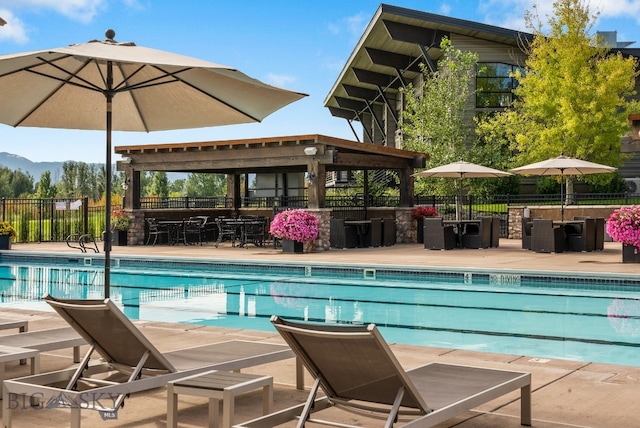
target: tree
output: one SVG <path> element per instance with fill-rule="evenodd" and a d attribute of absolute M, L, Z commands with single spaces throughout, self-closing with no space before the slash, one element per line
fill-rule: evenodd
<path fill-rule="evenodd" d="M 620 53 L 613 53 L 597 36 L 589 34 L 599 14 L 592 14 L 582 0 L 559 0 L 554 3 L 554 15 L 548 21 L 549 34 L 542 33 L 543 24 L 535 11 L 525 13 L 525 21 L 534 36 L 532 42 L 523 46 L 528 55 L 524 74 L 515 73 L 519 85 L 515 90 L 516 99 L 511 108 L 479 122 L 478 129 L 481 136 L 507 140 L 515 153 L 515 161 L 517 165 L 538 161 L 561 154 L 613 166 L 619 166 L 624 158 L 620 151 L 620 137 L 630 130 L 626 120 L 630 112 L 638 111 L 640 104 L 631 100 L 638 74 L 636 60 L 630 57 L 626 58 Z M 592 183 L 610 180 L 611 176 L 591 175 L 584 178 Z M 573 194 L 569 179 L 567 195 Z"/>
<path fill-rule="evenodd" d="M 157 171 L 152 174 L 151 182 L 149 186 L 148 194 L 151 196 L 164 197 L 168 197 L 169 193 L 169 187 L 167 175 L 166 171 Z"/>
<path fill-rule="evenodd" d="M 222 174 L 193 173 L 188 175 L 184 188 L 184 190 L 187 196 L 200 197 L 222 196 L 226 194 L 226 176 Z"/>
<path fill-rule="evenodd" d="M 443 55 L 437 63 L 437 71 L 432 72 L 423 67 L 423 81 L 420 87 L 416 89 L 411 84 L 403 91 L 405 104 L 402 114 L 401 127 L 404 136 L 403 149 L 430 154 L 429 164 L 432 167 L 460 160 L 466 153 L 465 148 L 472 132 L 466 116 L 474 70 L 478 57 L 476 53 L 459 51 L 451 45 L 450 40 L 443 38 L 440 45 Z M 444 180 L 440 186 L 434 185 L 433 190 L 445 190 L 449 192 L 454 191 L 453 180 Z M 419 182 L 416 191 L 421 192 Z"/>
<path fill-rule="evenodd" d="M 58 187 L 60 197 L 72 197 L 76 196 L 77 168 L 77 163 L 73 161 L 65 161 L 62 166 L 63 173 Z"/>
<path fill-rule="evenodd" d="M 51 171 L 44 171 L 41 175 L 40 180 L 37 184 L 36 189 L 36 197 L 41 198 L 55 198 L 57 190 L 55 185 L 51 181 Z"/>
<path fill-rule="evenodd" d="M 185 187 L 186 183 L 186 179 L 182 178 L 173 181 L 169 183 L 169 186 L 170 196 L 175 197 L 186 196 Z"/>
<path fill-rule="evenodd" d="M 0 197 L 8 198 L 27 197 L 33 193 L 34 182 L 32 176 L 19 170 L 14 171 L 6 167 L 2 166 L 0 169 Z"/>

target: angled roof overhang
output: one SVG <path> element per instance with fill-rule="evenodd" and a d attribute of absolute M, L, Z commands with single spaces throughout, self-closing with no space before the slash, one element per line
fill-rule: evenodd
<path fill-rule="evenodd" d="M 420 63 L 434 70 L 441 53 L 439 46 L 443 37 L 450 37 L 453 33 L 513 46 L 518 46 L 523 39 L 532 40 L 531 34 L 489 25 L 389 5 L 381 4 L 373 17 L 326 98 L 324 104 L 334 116 L 358 121 L 363 113 L 370 111 L 371 105 L 387 103 L 384 96 L 398 91 L 400 87 L 412 81 L 421 72 Z"/>
<path fill-rule="evenodd" d="M 157 171 L 193 173 L 202 172 L 229 174 L 283 172 L 305 172 L 309 163 L 313 161 L 323 165 L 326 171 L 354 169 L 403 169 L 424 168 L 428 155 L 421 153 L 369 144 L 320 135 L 305 135 L 233 140 L 121 146 L 116 146 L 114 152 L 128 158 L 128 167 L 140 171 Z M 313 146 L 316 152 L 308 155 L 305 149 Z M 117 168 L 121 170 L 125 168 L 121 160 Z"/>

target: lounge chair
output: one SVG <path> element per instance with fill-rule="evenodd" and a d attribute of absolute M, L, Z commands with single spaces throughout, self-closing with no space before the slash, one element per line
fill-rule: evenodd
<path fill-rule="evenodd" d="M 402 427 L 430 427 L 492 400 L 519 389 L 521 396 L 521 425 L 531 425 L 531 377 L 529 373 L 438 363 L 432 363 L 407 371 L 402 368 L 374 324 L 357 326 L 353 325 L 317 324 L 287 321 L 274 316 L 271 321 L 315 379 L 306 403 L 286 409 L 240 424 L 235 427 L 273 427 L 299 417 L 297 426 L 302 427 L 307 421 L 330 425 L 336 423 L 312 418 L 312 414 L 322 417 L 319 412 L 331 406 L 339 407 L 363 415 L 383 417 L 386 421 L 385 427 L 391 427 L 402 418 L 403 422 L 409 419 Z M 323 390 L 327 397 L 316 398 L 319 388 Z M 352 425 L 337 424 L 333 426 L 350 427 Z"/>
<path fill-rule="evenodd" d="M 0 346 L 17 349 L 28 349 L 36 351 L 39 353 L 69 348 L 73 348 L 73 362 L 80 362 L 80 346 L 85 345 L 85 341 L 74 329 L 67 327 L 60 328 L 32 331 L 18 333 L 0 336 Z M 31 357 L 31 374 L 36 374 L 40 371 L 38 355 Z M 4 364 L 0 364 L 0 385 L 4 382 L 5 374 L 5 369 Z M 21 360 L 21 364 L 26 363 L 26 360 Z"/>
<path fill-rule="evenodd" d="M 80 412 L 82 408 L 100 411 L 104 419 L 116 414 L 128 394 L 165 386 L 169 381 L 211 370 L 235 370 L 294 357 L 290 347 L 284 345 L 234 340 L 162 353 L 154 347 L 143 334 L 116 306 L 110 299 L 98 300 L 83 300 L 57 299 L 47 295 L 43 297 L 85 340 L 91 347 L 78 367 L 64 370 L 19 378 L 4 382 L 3 395 L 4 403 L 16 396 L 38 396 L 45 404 L 46 408 L 63 407 L 71 409 L 71 427 L 80 428 Z M 2 416 L 5 428 L 11 427 L 12 408 L 4 407 Z M 89 361 L 95 350 L 103 357 L 100 363 Z"/>

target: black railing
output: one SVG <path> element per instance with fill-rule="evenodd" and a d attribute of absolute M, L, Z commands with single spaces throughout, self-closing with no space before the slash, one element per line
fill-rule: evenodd
<path fill-rule="evenodd" d="M 70 234 L 84 234 L 89 233 L 98 237 L 104 228 L 104 206 L 89 206 L 88 198 L 73 198 L 60 199 L 56 198 L 12 199 L 2 198 L 0 209 L 0 219 L 10 222 L 17 232 L 16 242 L 33 242 L 64 241 Z"/>
<path fill-rule="evenodd" d="M 177 209 L 200 208 L 222 208 L 231 207 L 231 198 L 227 198 L 226 196 L 206 197 L 185 197 L 145 197 L 140 199 L 140 209 Z"/>
<path fill-rule="evenodd" d="M 69 235 L 89 233 L 99 239 L 104 229 L 104 206 L 89 205 L 88 198 L 17 198 L 0 200 L 0 219 L 11 223 L 18 232 L 17 242 L 60 242 L 66 240 Z M 506 236 L 508 228 L 508 207 L 515 205 L 561 205 L 560 194 L 535 195 L 499 195 L 484 197 L 463 195 L 459 209 L 461 218 L 475 218 L 479 216 L 497 216 L 501 218 L 502 236 Z M 368 208 L 383 207 L 398 207 L 400 198 L 391 196 L 370 196 L 366 199 L 363 194 L 343 196 L 328 196 L 325 200 L 325 207 L 334 209 L 334 217 L 361 219 L 366 218 Z M 231 199 L 224 196 L 217 197 L 149 197 L 141 199 L 141 208 L 147 210 L 159 209 L 220 208 L 231 208 Z M 577 193 L 565 197 L 565 206 L 586 205 L 631 205 L 640 204 L 640 193 L 593 194 Z M 277 211 L 287 208 L 304 208 L 308 206 L 307 198 L 303 196 L 257 197 L 242 197 L 241 206 L 245 208 L 272 208 Z M 414 205 L 426 205 L 435 207 L 440 215 L 448 219 L 454 219 L 456 215 L 456 196 L 415 196 Z"/>

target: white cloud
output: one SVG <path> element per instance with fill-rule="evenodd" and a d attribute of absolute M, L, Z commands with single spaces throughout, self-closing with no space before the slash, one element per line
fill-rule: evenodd
<path fill-rule="evenodd" d="M 101 8 L 105 4 L 106 0 L 0 0 L 0 5 L 13 11 L 17 15 L 24 11 L 52 11 L 56 13 L 67 17 L 73 20 L 85 23 L 90 22 L 97 14 Z"/>
<path fill-rule="evenodd" d="M 450 16 L 452 10 L 452 6 L 448 4 L 442 4 L 439 9 L 440 14 L 447 16 Z"/>
<path fill-rule="evenodd" d="M 526 27 L 524 19 L 525 12 L 535 12 L 543 23 L 547 22 L 549 17 L 553 14 L 553 4 L 554 0 L 480 0 L 478 8 L 479 13 L 483 14 L 485 23 L 505 28 L 523 31 L 531 31 Z"/>
<path fill-rule="evenodd" d="M 638 12 L 640 12 L 640 0 L 591 0 L 590 7 L 591 10 L 600 12 L 602 17 L 610 18 L 621 17 L 638 16 Z"/>
<path fill-rule="evenodd" d="M 280 88 L 284 88 L 288 87 L 292 83 L 297 80 L 292 76 L 269 73 L 266 77 L 266 83 L 276 86 Z"/>
<path fill-rule="evenodd" d="M 490 24 L 512 29 L 527 31 L 530 30 L 525 27 L 524 16 L 525 11 L 534 11 L 535 4 L 537 14 L 544 25 L 548 22 L 549 17 L 553 16 L 553 4 L 555 0 L 480 0 L 478 8 L 479 12 L 484 15 L 484 22 Z M 640 24 L 640 0 L 584 0 L 592 13 L 599 13 L 601 18 L 623 18 L 638 17 L 634 20 Z"/>
<path fill-rule="evenodd" d="M 28 40 L 23 22 L 11 12 L 9 10 L 0 8 L 0 16 L 8 23 L 0 28 L 0 40 L 9 40 L 19 44 L 25 44 Z"/>
<path fill-rule="evenodd" d="M 346 33 L 352 36 L 359 37 L 363 33 L 365 28 L 368 23 L 368 16 L 363 13 L 360 13 L 355 15 L 343 18 L 335 23 L 330 23 L 328 26 L 328 31 L 335 35 Z"/>

